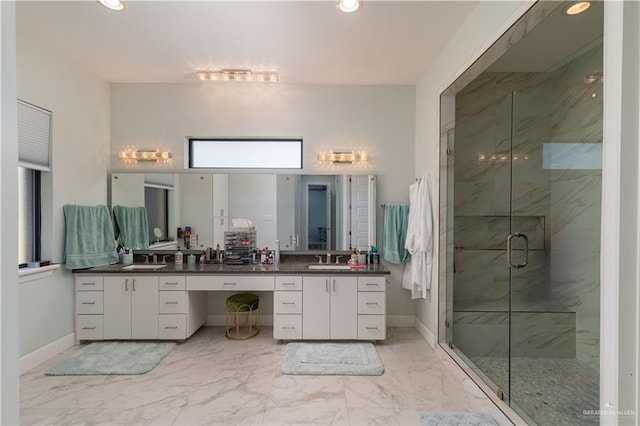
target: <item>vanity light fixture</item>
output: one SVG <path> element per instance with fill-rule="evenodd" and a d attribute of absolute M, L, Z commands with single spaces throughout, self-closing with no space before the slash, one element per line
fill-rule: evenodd
<path fill-rule="evenodd" d="M 591 3 L 588 1 L 580 1 L 574 3 L 567 8 L 565 12 L 568 15 L 576 15 L 581 13 L 585 11 L 590 7 Z"/>
<path fill-rule="evenodd" d="M 109 9 L 115 11 L 125 11 L 127 8 L 126 4 L 121 0 L 97 0 L 100 4 Z"/>
<path fill-rule="evenodd" d="M 157 163 L 167 163 L 171 161 L 172 157 L 172 153 L 167 151 L 161 151 L 157 150 L 153 151 L 137 150 L 123 150 L 118 153 L 119 158 L 126 163 L 136 163 L 140 161 L 153 161 Z"/>
<path fill-rule="evenodd" d="M 338 0 L 336 4 L 336 6 L 339 10 L 343 12 L 348 13 L 354 12 L 360 9 L 361 5 L 361 4 L 360 0 Z"/>
<path fill-rule="evenodd" d="M 263 82 L 267 82 L 278 83 L 278 72 L 254 72 L 248 69 L 223 69 L 214 71 L 202 70 L 196 71 L 196 79 L 203 81 L 240 81 Z"/>
<path fill-rule="evenodd" d="M 366 164 L 368 160 L 368 156 L 366 152 L 362 151 L 329 151 L 328 153 L 322 152 L 318 154 L 318 159 L 320 163 L 327 164 L 339 163 L 358 164 Z"/>

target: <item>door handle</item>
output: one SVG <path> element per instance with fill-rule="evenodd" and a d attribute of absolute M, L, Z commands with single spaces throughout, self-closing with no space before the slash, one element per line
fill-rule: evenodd
<path fill-rule="evenodd" d="M 516 232 L 511 234 L 507 238 L 507 262 L 509 267 L 517 269 L 523 268 L 527 266 L 528 262 L 528 238 L 526 234 Z M 524 258 L 525 258 L 523 263 L 515 264 L 512 261 L 512 238 L 523 238 L 525 243 L 524 252 Z"/>
<path fill-rule="evenodd" d="M 329 290 L 329 279 L 325 279 L 325 285 L 326 291 L 328 294 Z"/>

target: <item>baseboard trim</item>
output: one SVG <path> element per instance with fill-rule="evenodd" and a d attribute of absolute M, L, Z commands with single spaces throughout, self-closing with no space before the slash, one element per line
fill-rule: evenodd
<path fill-rule="evenodd" d="M 207 326 L 225 326 L 225 314 L 211 314 L 207 315 L 207 319 L 204 325 Z M 273 314 L 263 314 L 265 315 L 260 315 L 259 324 L 263 326 L 273 326 Z"/>
<path fill-rule="evenodd" d="M 410 328 L 415 327 L 415 317 L 411 315 L 387 315 L 386 319 L 387 319 L 386 323 L 387 327 L 408 327 Z"/>
<path fill-rule="evenodd" d="M 435 349 L 435 337 L 433 333 L 417 318 L 415 318 L 415 328 L 418 332 L 423 338 L 431 347 Z"/>
<path fill-rule="evenodd" d="M 39 365 L 55 356 L 61 352 L 75 345 L 75 333 L 71 333 L 30 353 L 20 358 L 20 375 Z"/>

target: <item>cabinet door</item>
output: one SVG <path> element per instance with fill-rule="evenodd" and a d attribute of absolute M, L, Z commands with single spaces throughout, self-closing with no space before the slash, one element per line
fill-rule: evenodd
<path fill-rule="evenodd" d="M 358 332 L 357 311 L 358 300 L 357 295 L 357 277 L 349 277 L 337 276 L 331 278 L 331 304 L 330 335 L 331 339 L 357 339 Z"/>
<path fill-rule="evenodd" d="M 103 299 L 104 307 L 104 339 L 131 339 L 131 288 L 132 282 L 130 277 L 116 276 L 105 276 L 104 279 Z"/>
<path fill-rule="evenodd" d="M 158 280 L 158 276 L 135 276 L 130 279 L 131 285 L 130 289 L 131 295 L 131 337 L 134 339 L 158 339 L 158 319 L 159 309 Z"/>
<path fill-rule="evenodd" d="M 305 276 L 303 279 L 303 313 L 302 317 L 303 321 L 302 327 L 303 339 L 326 339 L 330 338 L 329 318 L 330 318 L 330 278 L 323 276 Z"/>

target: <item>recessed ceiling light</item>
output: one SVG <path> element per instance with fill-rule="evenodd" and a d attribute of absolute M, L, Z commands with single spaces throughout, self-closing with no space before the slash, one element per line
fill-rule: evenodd
<path fill-rule="evenodd" d="M 360 0 L 339 0 L 336 5 L 342 12 L 351 13 L 349 12 L 354 12 L 360 9 L 361 5 Z"/>
<path fill-rule="evenodd" d="M 107 8 L 111 10 L 118 11 L 122 11 L 126 10 L 127 6 L 126 5 L 123 1 L 119 0 L 97 0 L 100 4 Z"/>
<path fill-rule="evenodd" d="M 568 15 L 576 15 L 585 11 L 590 7 L 591 3 L 587 1 L 580 1 L 582 2 L 577 2 L 568 7 L 565 12 Z"/>

